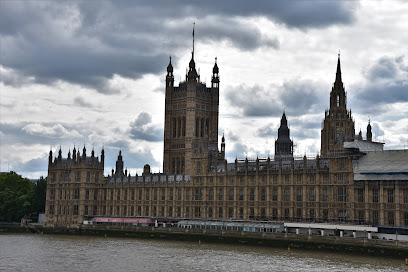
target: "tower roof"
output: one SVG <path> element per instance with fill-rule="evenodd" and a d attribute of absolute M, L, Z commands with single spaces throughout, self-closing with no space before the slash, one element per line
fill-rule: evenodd
<path fill-rule="evenodd" d="M 337 66 L 336 75 L 335 84 L 338 83 L 342 83 L 341 71 L 340 58 L 340 52 L 338 55 L 338 59 Z"/>

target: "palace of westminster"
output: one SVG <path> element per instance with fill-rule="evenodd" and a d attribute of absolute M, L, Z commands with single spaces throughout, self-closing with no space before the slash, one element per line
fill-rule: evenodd
<path fill-rule="evenodd" d="M 98 158 L 93 151 L 88 155 L 85 146 L 81 154 L 79 149 L 68 153 L 67 158 L 63 158 L 60 149 L 56 158 L 50 150 L 49 158 L 46 199 L 45 225 L 78 225 L 90 217 L 130 218 L 145 217 L 158 218 L 174 222 L 188 218 L 211 220 L 263 220 L 293 222 L 322 222 L 360 224 L 389 227 L 408 227 L 408 150 L 383 150 L 383 143 L 373 141 L 370 122 L 367 127 L 366 139 L 363 139 L 361 131 L 356 135 L 352 115 L 346 104 L 346 94 L 341 77 L 340 56 L 337 63 L 336 77 L 330 95 L 330 109 L 325 111 L 321 134 L 321 153 L 314 158 L 294 159 L 293 146 L 285 112 L 282 116 L 275 147 L 275 157 L 254 160 L 238 159 L 228 163 L 225 156 L 226 141 L 223 135 L 220 151 L 218 145 L 219 92 L 219 70 L 216 59 L 212 72 L 211 87 L 202 82 L 195 66 L 194 47 L 185 80 L 175 86 L 171 58 L 167 68 L 165 98 L 163 173 L 151 173 L 150 166 L 145 164 L 142 175 L 131 176 L 124 168 L 124 162 L 120 151 L 115 168 L 109 176 L 104 176 L 104 149 Z"/>

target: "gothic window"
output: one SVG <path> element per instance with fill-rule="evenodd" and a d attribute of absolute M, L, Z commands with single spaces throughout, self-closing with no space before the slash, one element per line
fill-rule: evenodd
<path fill-rule="evenodd" d="M 183 118 L 182 132 L 182 136 L 186 136 L 186 119 L 184 116 Z"/>
<path fill-rule="evenodd" d="M 176 118 L 173 118 L 173 137 L 176 137 Z"/>
<path fill-rule="evenodd" d="M 275 188 L 273 188 L 272 195 L 272 200 L 274 201 L 278 201 L 278 190 Z"/>
<path fill-rule="evenodd" d="M 290 190 L 289 188 L 285 188 L 284 191 L 284 201 L 290 201 Z"/>
<path fill-rule="evenodd" d="M 157 189 L 154 189 L 153 196 L 153 200 L 156 201 L 157 199 Z"/>
<path fill-rule="evenodd" d="M 254 189 L 250 189 L 250 196 L 249 194 L 250 198 L 250 201 L 254 201 L 255 200 L 255 196 Z"/>
<path fill-rule="evenodd" d="M 239 200 L 242 201 L 244 200 L 244 191 L 245 190 L 241 189 L 239 191 Z"/>
<path fill-rule="evenodd" d="M 220 201 L 224 200 L 224 193 L 223 189 L 219 189 L 219 199 Z"/>
<path fill-rule="evenodd" d="M 388 203 L 394 203 L 394 189 L 388 189 Z"/>
<path fill-rule="evenodd" d="M 338 190 L 338 202 L 344 202 L 348 201 L 345 199 L 347 199 L 346 194 L 346 188 L 344 187 L 339 187 Z"/>
<path fill-rule="evenodd" d="M 150 200 L 150 192 L 148 188 L 147 188 L 145 193 L 146 195 L 145 194 L 146 198 L 144 199 L 149 200 Z"/>
<path fill-rule="evenodd" d="M 201 121 L 201 125 L 200 136 L 203 137 L 204 137 L 204 120 L 202 117 Z"/>
<path fill-rule="evenodd" d="M 327 202 L 328 200 L 328 190 L 325 186 L 325 188 L 323 188 L 323 198 L 322 198 L 324 202 Z"/>
<path fill-rule="evenodd" d="M 358 190 L 357 188 L 357 197 L 358 195 L 357 199 L 358 197 L 357 201 L 361 203 L 364 202 L 364 190 L 363 188 L 359 188 Z"/>
<path fill-rule="evenodd" d="M 302 201 L 302 188 L 298 188 L 297 190 L 297 194 L 296 199 L 299 203 L 300 202 Z"/>
<path fill-rule="evenodd" d="M 199 118 L 196 118 L 196 123 L 195 136 L 198 137 L 199 137 Z"/>
<path fill-rule="evenodd" d="M 223 208 L 221 207 L 219 207 L 219 211 L 218 215 L 219 213 L 219 218 L 222 218 L 223 216 Z"/>
<path fill-rule="evenodd" d="M 395 222 L 394 217 L 394 212 L 390 212 L 392 211 L 388 212 L 388 224 L 389 226 L 393 226 L 394 224 L 394 220 Z"/>
<path fill-rule="evenodd" d="M 341 96 L 337 95 L 337 100 L 336 104 L 337 102 L 337 107 L 341 106 L 340 105 L 340 97 Z"/>
<path fill-rule="evenodd" d="M 209 119 L 206 119 L 205 126 L 205 135 L 208 136 L 209 134 Z"/>
<path fill-rule="evenodd" d="M 404 189 L 403 192 L 403 203 L 406 204 L 408 203 L 408 189 Z"/>
<path fill-rule="evenodd" d="M 233 189 L 229 189 L 228 196 L 229 194 L 229 196 L 228 200 L 233 201 L 234 199 L 234 193 Z M 231 215 L 230 217 L 232 217 Z"/>
<path fill-rule="evenodd" d="M 373 199 L 372 202 L 374 203 L 378 203 L 379 199 L 379 194 L 378 189 L 374 189 L 372 191 L 373 195 Z"/>
<path fill-rule="evenodd" d="M 213 189 L 210 189 L 209 192 L 209 199 L 210 201 L 214 200 L 214 193 Z"/>
<path fill-rule="evenodd" d="M 312 187 L 309 191 L 309 201 L 315 201 L 315 189 L 313 188 Z"/>
<path fill-rule="evenodd" d="M 212 218 L 213 216 L 213 209 L 211 206 L 208 210 L 208 217 Z"/>
<path fill-rule="evenodd" d="M 174 197 L 174 189 L 172 188 L 170 188 L 169 197 L 170 199 L 168 200 L 172 201 Z"/>
<path fill-rule="evenodd" d="M 261 201 L 266 201 L 266 190 L 267 189 L 263 188 L 261 190 Z"/>

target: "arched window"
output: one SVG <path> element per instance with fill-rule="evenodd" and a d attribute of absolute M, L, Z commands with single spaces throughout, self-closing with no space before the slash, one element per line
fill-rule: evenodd
<path fill-rule="evenodd" d="M 176 118 L 173 118 L 173 123 L 172 121 L 173 125 L 173 137 L 176 137 Z"/>
<path fill-rule="evenodd" d="M 201 125 L 200 136 L 203 137 L 204 137 L 204 120 L 202 117 L 201 121 Z"/>
<path fill-rule="evenodd" d="M 181 138 L 181 133 L 182 129 L 181 124 L 182 126 L 181 120 L 182 119 L 178 118 L 178 133 L 177 133 L 179 138 L 180 136 Z"/>
<path fill-rule="evenodd" d="M 183 127 L 182 125 L 183 129 L 182 136 L 185 137 L 186 135 L 186 117 L 183 117 Z"/>
<path fill-rule="evenodd" d="M 196 127 L 195 136 L 198 137 L 199 135 L 199 118 L 196 118 Z"/>
<path fill-rule="evenodd" d="M 340 105 L 340 97 L 341 96 L 337 95 L 337 107 L 341 106 Z"/>

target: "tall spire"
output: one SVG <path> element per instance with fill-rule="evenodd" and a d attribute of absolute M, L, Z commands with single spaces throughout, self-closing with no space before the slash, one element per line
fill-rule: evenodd
<path fill-rule="evenodd" d="M 194 33 L 195 27 L 195 21 L 193 24 L 193 30 L 192 34 L 193 40 L 193 46 L 192 55 L 192 59 L 194 59 L 194 39 L 195 31 Z"/>
<path fill-rule="evenodd" d="M 342 82 L 341 73 L 340 58 L 340 52 L 339 50 L 338 57 L 338 61 L 337 66 L 336 77 L 335 84 L 336 82 L 340 83 Z"/>

